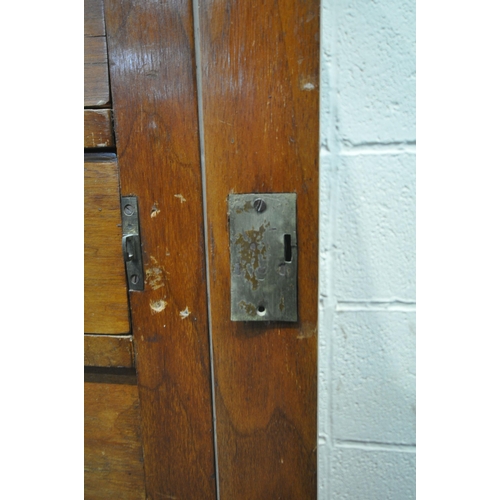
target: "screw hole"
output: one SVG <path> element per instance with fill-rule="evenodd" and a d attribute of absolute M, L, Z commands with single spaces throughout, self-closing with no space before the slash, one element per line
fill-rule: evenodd
<path fill-rule="evenodd" d="M 264 305 L 259 305 L 257 309 L 257 312 L 259 316 L 264 316 L 266 312 L 266 309 Z"/>
<path fill-rule="evenodd" d="M 138 283 L 139 279 L 138 275 L 135 275 L 135 274 L 131 276 L 131 283 L 135 285 Z"/>

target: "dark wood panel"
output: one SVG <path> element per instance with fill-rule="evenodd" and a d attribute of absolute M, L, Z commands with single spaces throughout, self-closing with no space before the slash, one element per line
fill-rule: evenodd
<path fill-rule="evenodd" d="M 94 148 L 113 147 L 115 144 L 112 123 L 112 115 L 110 109 L 89 109 L 84 111 L 84 148 Z"/>
<path fill-rule="evenodd" d="M 317 332 L 318 175 L 319 4 L 317 0 L 280 0 L 265 3 L 202 0 L 200 4 L 202 79 L 207 187 L 208 232 L 211 245 L 209 270 L 214 358 L 220 489 L 221 500 L 286 498 L 300 500 L 316 498 Z M 298 283 L 299 323 L 247 323 L 230 321 L 230 263 L 226 200 L 229 193 L 297 192 Z"/>
<path fill-rule="evenodd" d="M 137 385 L 131 384 L 130 377 L 117 375 L 105 377 L 97 375 L 86 378 L 85 389 L 85 405 L 84 460 L 85 464 L 84 483 L 85 492 L 84 496 L 86 500 L 107 500 L 111 499 L 130 500 L 146 500 L 140 426 L 140 417 Z"/>
<path fill-rule="evenodd" d="M 84 107 L 100 107 L 109 106 L 110 100 L 107 51 L 106 46 L 106 39 L 103 35 L 98 37 L 84 37 Z"/>
<path fill-rule="evenodd" d="M 112 0 L 105 3 L 117 152 L 120 164 L 122 195 L 133 194 L 138 195 L 146 283 L 144 292 L 131 293 L 130 297 L 143 428 L 147 494 L 149 499 L 182 498 L 215 499 L 214 457 L 203 233 L 202 195 L 196 95 L 192 8 L 191 2 L 175 0 L 168 2 L 136 2 L 132 0 Z"/>
<path fill-rule="evenodd" d="M 134 360 L 132 336 L 90 335 L 88 334 L 84 336 L 84 365 L 94 367 L 119 367 L 132 368 L 134 365 Z"/>
<path fill-rule="evenodd" d="M 105 35 L 104 13 L 103 8 L 103 0 L 84 0 L 84 36 L 101 36 Z"/>
<path fill-rule="evenodd" d="M 124 265 L 121 246 L 122 235 L 118 167 L 115 155 L 85 155 L 84 170 L 84 236 L 85 240 L 84 253 L 84 333 L 123 334 L 130 332 L 127 290 Z"/>

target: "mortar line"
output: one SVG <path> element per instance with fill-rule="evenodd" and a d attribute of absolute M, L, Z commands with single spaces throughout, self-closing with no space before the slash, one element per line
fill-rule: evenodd
<path fill-rule="evenodd" d="M 390 300 L 380 300 L 378 301 L 337 301 L 335 309 L 337 312 L 350 311 L 395 311 L 414 312 L 416 309 L 416 302 L 412 301 Z"/>
<path fill-rule="evenodd" d="M 332 347 L 329 341 L 329 319 L 335 321 L 334 308 L 334 286 L 328 274 L 329 266 L 322 262 L 322 255 L 328 260 L 331 245 L 337 241 L 337 208 L 340 197 L 340 184 L 338 180 L 338 172 L 340 144 L 337 131 L 338 120 L 337 49 L 337 9 L 334 3 L 321 1 L 320 24 L 320 89 L 319 192 L 319 241 L 318 256 L 319 260 L 318 293 L 318 347 L 324 341 L 329 353 Z M 326 357 L 324 350 L 318 349 L 318 404 L 321 397 L 325 399 L 325 412 L 319 411 L 319 403 L 317 415 L 317 444 L 321 439 L 320 432 L 328 434 L 331 416 L 330 410 L 333 406 L 333 391 L 328 390 L 328 384 L 331 380 L 331 375 L 326 371 L 330 357 Z M 329 474 L 332 458 L 328 452 L 329 447 L 318 447 L 316 463 L 318 476 L 318 500 L 324 500 L 332 489 L 332 480 Z M 324 383 L 325 387 L 321 386 L 320 369 L 325 369 Z M 319 482 L 320 474 L 324 477 L 323 483 Z"/>
<path fill-rule="evenodd" d="M 416 453 L 416 445 L 412 444 L 390 443 L 377 442 L 357 440 L 352 440 L 336 439 L 332 442 L 334 447 L 348 449 L 359 449 L 367 451 L 387 451 L 409 453 Z"/>
<path fill-rule="evenodd" d="M 416 154 L 416 141 L 407 141 L 383 143 L 373 142 L 374 143 L 369 142 L 356 144 L 353 144 L 348 141 L 342 141 L 339 156 L 377 155 L 413 154 Z"/>

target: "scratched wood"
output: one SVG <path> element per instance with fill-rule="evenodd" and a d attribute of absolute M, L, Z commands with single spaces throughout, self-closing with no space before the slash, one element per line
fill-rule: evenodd
<path fill-rule="evenodd" d="M 119 367 L 132 368 L 134 365 L 134 359 L 132 339 L 131 335 L 122 336 L 102 335 L 92 335 L 86 334 L 84 337 L 84 365 L 91 367 Z"/>
<path fill-rule="evenodd" d="M 215 479 L 205 272 L 201 176 L 197 113 L 192 4 L 183 0 L 167 2 L 138 2 L 134 0 L 108 0 L 105 6 L 117 152 L 120 166 L 122 195 L 135 194 L 138 198 L 146 285 L 143 292 L 130 293 L 130 299 L 143 430 L 147 495 L 149 500 L 171 498 L 215 499 Z"/>
<path fill-rule="evenodd" d="M 319 0 L 277 0 L 273 2 L 238 2 L 231 0 L 200 0 L 203 115 L 204 115 L 209 249 L 209 270 L 214 358 L 220 500 L 260 499 L 316 499 L 317 339 L 318 170 Z M 298 281 L 299 323 L 248 323 L 230 321 L 230 263 L 226 200 L 229 193 L 297 192 Z"/>
<path fill-rule="evenodd" d="M 84 112 L 84 148 L 93 148 L 114 147 L 114 136 L 113 132 L 111 110 L 109 109 L 86 109 Z"/>
<path fill-rule="evenodd" d="M 122 234 L 118 167 L 115 154 L 104 155 L 86 154 L 84 166 L 84 333 L 122 334 L 130 332 L 126 280 L 121 245 Z"/>
<path fill-rule="evenodd" d="M 84 499 L 89 500 L 107 500 L 111 499 L 130 500 L 146 500 L 142 447 L 141 440 L 138 389 L 133 376 L 115 374 L 109 375 L 85 375 L 84 394 L 85 413 L 84 420 Z"/>

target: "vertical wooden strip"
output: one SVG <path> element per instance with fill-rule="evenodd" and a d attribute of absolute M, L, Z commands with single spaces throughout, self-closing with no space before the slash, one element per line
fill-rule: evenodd
<path fill-rule="evenodd" d="M 239 2 L 235 0 L 200 0 L 202 83 L 209 239 L 211 243 L 209 272 L 214 353 L 220 498 L 224 500 L 284 498 L 302 500 L 316 498 L 317 314 L 318 192 L 319 0 L 278 0 L 271 2 Z M 230 263 L 226 200 L 229 193 L 297 192 L 298 280 L 299 323 L 247 323 L 230 321 Z"/>
<path fill-rule="evenodd" d="M 108 0 L 105 4 L 117 150 L 121 174 L 122 195 L 138 196 L 146 283 L 144 292 L 130 293 L 130 299 L 142 420 L 147 495 L 149 499 L 182 498 L 215 499 L 215 480 L 204 254 L 202 198 L 194 54 L 192 7 L 190 1 L 178 0 L 166 2 L 123 0 Z"/>

